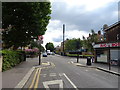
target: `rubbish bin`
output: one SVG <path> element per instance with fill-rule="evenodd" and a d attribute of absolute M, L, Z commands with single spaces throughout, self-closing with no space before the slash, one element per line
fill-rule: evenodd
<path fill-rule="evenodd" d="M 91 65 L 91 57 L 87 57 L 87 63 L 85 64 L 90 65 Z"/>

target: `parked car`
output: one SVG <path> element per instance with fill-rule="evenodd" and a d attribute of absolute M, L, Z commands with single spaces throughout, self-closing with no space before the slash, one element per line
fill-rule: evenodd
<path fill-rule="evenodd" d="M 55 55 L 55 53 L 54 52 L 50 52 L 51 55 Z"/>
<path fill-rule="evenodd" d="M 47 57 L 47 53 L 45 51 L 42 55 L 43 57 Z"/>
<path fill-rule="evenodd" d="M 50 50 L 47 50 L 47 55 L 50 55 Z"/>

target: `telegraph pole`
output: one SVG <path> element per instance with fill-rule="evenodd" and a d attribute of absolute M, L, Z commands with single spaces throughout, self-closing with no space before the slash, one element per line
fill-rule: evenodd
<path fill-rule="evenodd" d="M 64 40 L 65 28 L 65 24 L 63 24 L 63 56 L 65 54 L 64 49 Z"/>

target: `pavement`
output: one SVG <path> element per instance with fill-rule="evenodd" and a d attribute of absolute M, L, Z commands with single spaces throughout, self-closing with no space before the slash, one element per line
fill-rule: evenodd
<path fill-rule="evenodd" d="M 42 65 L 39 65 L 39 60 L 38 59 L 40 58 L 37 57 L 35 58 L 27 58 L 26 61 L 23 62 L 11 69 L 6 71 L 2 72 L 2 88 L 20 88 L 27 82 L 27 78 L 28 80 L 30 76 L 31 75 L 35 68 L 40 67 L 51 66 L 49 62 L 43 62 Z"/>
<path fill-rule="evenodd" d="M 0 73 L 2 70 L 2 57 L 0 57 Z"/>
<path fill-rule="evenodd" d="M 73 62 L 72 60 L 71 63 L 77 66 L 85 67 L 94 68 L 104 71 L 110 73 L 120 76 L 120 67 L 111 65 L 110 67 L 110 71 L 109 69 L 109 65 L 104 63 L 94 63 L 93 61 L 91 65 L 86 65 L 87 61 L 87 59 L 83 58 L 79 58 L 79 63 L 75 62 L 78 60 L 75 61 L 76 58 L 75 57 Z"/>

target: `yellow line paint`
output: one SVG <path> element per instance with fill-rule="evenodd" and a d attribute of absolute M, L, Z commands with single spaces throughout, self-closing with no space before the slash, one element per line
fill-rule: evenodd
<path fill-rule="evenodd" d="M 37 77 L 36 82 L 34 86 L 34 90 L 36 90 L 38 87 L 39 80 L 40 78 L 41 69 L 40 67 Z"/>
<path fill-rule="evenodd" d="M 31 87 L 32 88 L 34 84 L 38 71 L 39 68 L 37 68 L 36 72 L 33 78 L 31 85 L 30 84 L 29 90 L 30 90 Z"/>

